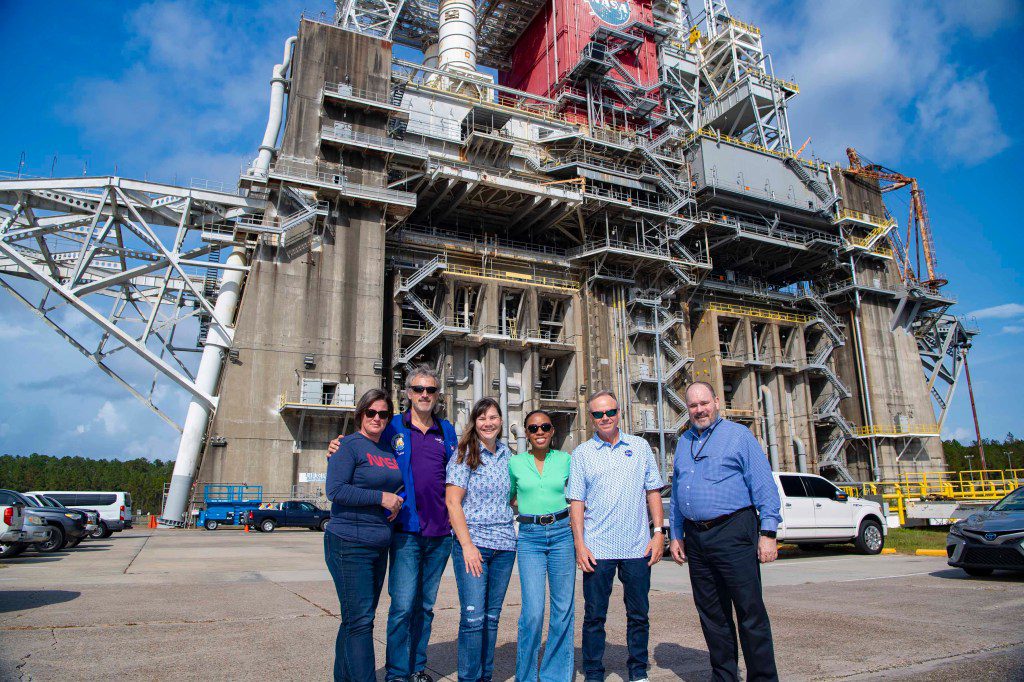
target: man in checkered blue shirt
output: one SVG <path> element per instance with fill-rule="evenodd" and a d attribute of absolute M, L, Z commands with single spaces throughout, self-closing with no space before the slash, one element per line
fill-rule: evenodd
<path fill-rule="evenodd" d="M 762 596 L 759 564 L 774 561 L 777 555 L 776 531 L 781 519 L 781 499 L 766 455 L 748 428 L 720 417 L 719 401 L 711 384 L 697 381 L 688 387 L 685 395 L 691 427 L 681 435 L 676 449 L 672 487 L 672 557 L 679 565 L 688 561 L 692 592 L 708 647 L 714 680 L 739 680 L 736 628 L 732 615 L 735 608 L 748 680 L 766 681 L 778 680 L 770 624 Z"/>
<path fill-rule="evenodd" d="M 623 587 L 627 617 L 628 679 L 632 682 L 647 681 L 649 624 L 648 619 L 651 566 L 660 560 L 664 551 L 663 509 L 660 493 L 663 482 L 650 445 L 643 439 L 620 431 L 618 404 L 614 395 L 606 390 L 591 395 L 588 406 L 595 431 L 594 437 L 576 447 L 571 456 L 567 492 L 578 565 L 584 573 L 583 586 L 585 605 L 582 639 L 583 670 L 587 681 L 604 680 L 605 620 L 614 577 L 617 571 Z M 648 510 L 655 529 L 653 539 L 649 530 Z"/>

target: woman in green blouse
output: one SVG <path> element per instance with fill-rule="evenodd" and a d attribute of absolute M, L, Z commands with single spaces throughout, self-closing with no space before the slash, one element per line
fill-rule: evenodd
<path fill-rule="evenodd" d="M 554 432 L 550 415 L 541 409 L 527 414 L 525 423 L 530 449 L 510 458 L 511 498 L 518 500 L 518 519 L 520 526 L 517 547 L 522 599 L 516 669 L 517 682 L 546 682 L 570 682 L 573 678 L 573 647 L 575 570 L 575 552 L 564 488 L 569 475 L 569 453 L 549 448 Z M 543 660 L 538 662 L 545 607 L 546 584 L 550 584 L 550 605 L 549 630 Z"/>

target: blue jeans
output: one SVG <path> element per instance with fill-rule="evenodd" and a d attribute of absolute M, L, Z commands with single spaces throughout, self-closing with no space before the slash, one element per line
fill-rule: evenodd
<path fill-rule="evenodd" d="M 649 629 L 648 612 L 651 568 L 647 564 L 647 558 L 598 560 L 594 572 L 583 574 L 583 590 L 585 602 L 582 642 L 583 670 L 587 681 L 604 680 L 605 624 L 609 600 L 616 571 L 623 586 L 627 620 L 627 640 L 629 681 L 647 678 Z"/>
<path fill-rule="evenodd" d="M 328 530 L 324 535 L 325 559 L 335 584 L 339 600 L 341 620 L 336 640 L 334 668 L 334 681 L 339 682 L 373 682 L 376 678 L 373 639 L 374 616 L 385 577 L 387 562 L 387 547 L 380 548 L 344 540 Z"/>
<path fill-rule="evenodd" d="M 431 632 L 434 606 L 441 578 L 451 552 L 452 536 L 425 537 L 417 533 L 394 532 L 390 549 L 389 593 L 391 600 L 387 627 L 386 680 L 405 680 L 414 673 L 423 671 L 427 663 L 427 648 Z"/>
<path fill-rule="evenodd" d="M 461 544 L 455 542 L 452 549 L 453 567 L 455 573 L 461 608 L 458 638 L 458 682 L 489 682 L 492 676 L 495 644 L 502 605 L 510 579 L 516 555 L 516 551 L 496 550 L 482 547 L 478 548 L 482 556 L 482 572 L 478 578 L 466 571 Z"/>
<path fill-rule="evenodd" d="M 573 644 L 574 616 L 574 596 L 576 573 L 574 542 L 569 520 L 565 518 L 550 525 L 520 524 L 517 553 L 522 599 L 521 613 L 518 624 L 519 636 L 516 665 L 516 682 L 542 682 L 570 682 L 573 678 L 574 649 Z M 548 584 L 550 591 L 550 608 L 548 634 L 543 660 L 538 664 Z"/>

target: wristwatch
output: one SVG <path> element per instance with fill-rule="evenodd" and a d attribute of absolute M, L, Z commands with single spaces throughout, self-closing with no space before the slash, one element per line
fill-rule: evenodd
<path fill-rule="evenodd" d="M 769 538 L 776 539 L 777 535 L 777 531 L 764 530 L 760 530 L 759 533 L 760 536 Z"/>
<path fill-rule="evenodd" d="M 667 533 L 669 526 L 654 526 L 653 528 L 653 532 L 657 533 L 659 532 L 664 534 Z"/>

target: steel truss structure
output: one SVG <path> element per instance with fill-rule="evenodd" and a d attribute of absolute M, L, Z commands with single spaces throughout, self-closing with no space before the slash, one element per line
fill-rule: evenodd
<path fill-rule="evenodd" d="M 208 337 L 230 346 L 231 320 L 218 319 L 213 310 L 223 271 L 245 269 L 221 261 L 222 245 L 230 243 L 238 227 L 264 208 L 265 201 L 207 189 L 181 187 L 115 177 L 85 177 L 81 178 L 4 180 L 0 184 L 0 286 L 155 414 L 180 431 L 182 427 L 156 404 L 154 393 L 159 378 L 168 380 L 211 409 L 216 406 L 218 397 L 196 385 L 196 355 Z M 132 363 L 111 363 L 127 354 L 145 362 L 153 372 L 150 380 L 125 371 Z M 61 317 L 68 308 L 84 316 L 92 326 L 71 326 Z"/>

